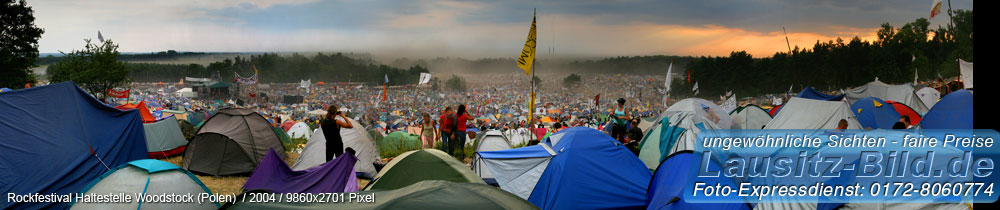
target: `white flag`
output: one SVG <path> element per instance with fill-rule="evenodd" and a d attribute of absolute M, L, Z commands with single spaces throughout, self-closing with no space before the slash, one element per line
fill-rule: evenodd
<path fill-rule="evenodd" d="M 693 87 L 692 91 L 695 92 L 695 95 L 699 94 L 698 93 L 698 83 L 697 80 Z"/>
<path fill-rule="evenodd" d="M 787 93 L 791 93 L 793 88 L 793 84 L 792 86 L 791 84 L 787 92 Z"/>
<path fill-rule="evenodd" d="M 432 75 L 428 73 L 420 73 L 420 79 L 418 83 L 419 84 L 428 84 L 431 79 Z"/>
<path fill-rule="evenodd" d="M 100 42 L 104 42 L 104 39 L 101 33 L 100 32 L 99 30 L 98 32 L 98 39 Z"/>
<path fill-rule="evenodd" d="M 969 88 L 973 88 L 973 62 L 967 62 L 961 59 L 959 59 L 961 78 L 964 85 L 964 88 L 969 89 Z"/>
<path fill-rule="evenodd" d="M 664 86 L 666 90 L 664 91 L 669 92 L 671 87 L 670 87 L 672 80 L 671 82 L 672 66 L 672 61 L 670 65 L 668 68 L 668 73 L 667 71 L 665 82 L 665 86 Z"/>

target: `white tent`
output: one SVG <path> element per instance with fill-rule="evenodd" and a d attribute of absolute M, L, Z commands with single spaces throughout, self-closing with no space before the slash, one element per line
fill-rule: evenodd
<path fill-rule="evenodd" d="M 849 103 L 853 103 L 857 100 L 866 97 L 873 97 L 881 99 L 894 101 L 902 103 L 910 107 L 920 114 L 925 114 L 929 110 L 928 106 L 924 104 L 915 92 L 914 88 L 910 85 L 906 84 L 900 85 L 890 85 L 877 80 L 864 85 L 850 90 L 845 91 L 846 97 Z M 783 107 L 781 111 L 785 111 Z"/>
<path fill-rule="evenodd" d="M 490 130 L 479 136 L 475 141 L 476 142 L 474 146 L 475 152 L 492 151 L 497 151 L 501 150 L 512 149 L 512 145 L 504 135 L 500 131 L 494 130 Z M 479 157 L 478 153 L 474 153 L 473 157 L 472 170 L 488 183 L 495 182 L 495 178 L 491 171 L 484 166 L 485 162 Z"/>
<path fill-rule="evenodd" d="M 701 116 L 705 121 L 713 124 L 720 129 L 730 129 L 732 124 L 732 119 L 725 110 L 714 103 L 708 100 L 697 98 L 689 98 L 680 101 L 669 107 L 664 113 L 669 114 L 675 112 L 689 112 Z M 706 107 L 714 112 L 710 113 L 706 111 Z"/>
<path fill-rule="evenodd" d="M 842 101 L 827 101 L 793 97 L 782 107 L 780 112 L 765 126 L 765 129 L 836 129 L 837 125 L 841 119 L 847 120 L 848 124 L 848 129 L 862 129 L 856 117 L 850 109 L 849 103 Z"/>
<path fill-rule="evenodd" d="M 754 105 L 749 105 L 747 106 L 741 107 L 734 110 L 730 115 L 733 119 L 733 124 L 732 129 L 763 129 L 761 128 L 773 119 L 768 113 L 758 106 Z"/>
<path fill-rule="evenodd" d="M 310 134 L 310 129 L 308 125 L 306 123 L 302 122 L 297 122 L 287 131 L 288 135 L 292 138 L 304 138 L 309 136 Z"/>
<path fill-rule="evenodd" d="M 353 119 L 349 119 L 353 126 L 351 129 L 342 128 L 339 132 L 344 143 L 344 148 L 351 148 L 355 150 L 358 161 L 355 165 L 355 171 L 361 173 L 366 177 L 373 177 L 376 173 L 373 163 L 381 159 L 378 155 L 379 154 L 374 140 L 360 123 Z M 304 170 L 321 164 L 326 162 L 326 139 L 321 128 L 315 130 L 306 145 L 301 154 L 292 167 L 293 170 Z"/>
<path fill-rule="evenodd" d="M 924 87 L 916 91 L 916 93 L 918 97 L 928 108 L 932 108 L 937 102 L 941 97 L 941 95 L 939 91 L 933 88 L 928 87 Z"/>
<path fill-rule="evenodd" d="M 503 133 L 505 137 L 509 140 L 512 145 L 527 145 L 527 143 L 530 139 L 531 138 L 531 134 L 529 130 L 525 128 L 520 128 L 516 129 L 510 129 L 506 131 Z"/>

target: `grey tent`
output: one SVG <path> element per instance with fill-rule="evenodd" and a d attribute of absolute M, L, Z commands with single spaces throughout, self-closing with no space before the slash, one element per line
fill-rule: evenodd
<path fill-rule="evenodd" d="M 505 136 L 500 131 L 494 130 L 490 130 L 479 136 L 475 141 L 474 149 L 476 153 L 474 153 L 473 158 L 472 169 L 486 182 L 492 184 L 496 182 L 494 176 L 490 170 L 485 167 L 485 162 L 479 156 L 478 152 L 489 151 L 494 151 L 505 150 L 513 148 L 511 144 Z"/>
<path fill-rule="evenodd" d="M 344 128 L 340 129 L 340 134 L 343 141 L 345 149 L 349 147 L 355 150 L 358 161 L 355 165 L 355 171 L 361 173 L 362 177 L 372 178 L 376 173 L 373 163 L 381 159 L 378 154 L 377 148 L 375 145 L 375 141 L 360 123 L 353 119 L 348 119 L 352 124 L 354 128 L 348 129 Z M 298 159 L 291 168 L 298 171 L 307 169 L 321 164 L 326 162 L 326 140 L 321 127 L 314 131 Z"/>
<path fill-rule="evenodd" d="M 250 173 L 264 157 L 269 149 L 273 149 L 284 159 L 286 154 L 283 146 L 270 124 L 260 115 L 252 110 L 239 108 L 227 108 L 220 110 L 205 122 L 198 131 L 193 139 L 187 145 L 182 164 L 184 168 L 190 171 L 212 175 L 229 175 Z"/>
<path fill-rule="evenodd" d="M 197 196 L 206 193 L 211 194 L 210 190 L 202 184 L 200 180 L 192 174 L 171 163 L 153 159 L 143 159 L 129 162 L 109 171 L 94 181 L 83 190 L 83 195 L 103 195 L 123 193 L 131 195 L 143 193 L 153 195 L 168 194 Z M 104 202 L 74 203 L 70 209 L 215 209 L 219 207 L 217 203 L 208 201 L 202 202 L 150 202 L 140 203 L 134 199 L 131 203 L 110 203 Z"/>
<path fill-rule="evenodd" d="M 732 129 L 760 129 L 769 122 L 771 121 L 772 117 L 768 113 L 758 106 L 754 105 L 749 105 L 740 107 L 733 110 L 730 115 L 733 119 L 733 124 Z"/>
<path fill-rule="evenodd" d="M 283 200 L 275 202 L 244 202 L 228 203 L 221 209 L 426 209 L 430 210 L 465 209 L 487 210 L 498 209 L 539 209 L 531 203 L 512 194 L 492 186 L 474 183 L 461 183 L 439 180 L 427 180 L 418 182 L 400 189 L 390 190 L 364 191 L 357 194 L 363 196 L 373 196 L 374 202 L 288 202 Z M 265 193 L 261 191 L 250 191 L 249 193 Z"/>
<path fill-rule="evenodd" d="M 187 143 L 176 117 L 174 115 L 156 122 L 143 124 L 146 140 L 147 150 L 151 158 L 162 158 L 180 154 L 185 149 L 184 147 Z"/>
<path fill-rule="evenodd" d="M 926 105 L 928 109 L 932 108 L 941 98 L 941 93 L 937 90 L 933 88 L 927 87 L 924 87 L 917 89 L 916 93 L 918 98 Z"/>
<path fill-rule="evenodd" d="M 782 108 L 782 109 L 765 127 L 765 129 L 835 129 L 842 118 L 848 122 L 848 129 L 861 129 L 860 124 L 855 116 L 846 101 L 829 101 L 792 97 Z"/>
<path fill-rule="evenodd" d="M 306 123 L 302 122 L 298 122 L 294 124 L 293 124 L 291 128 L 287 131 L 287 134 L 292 138 L 302 138 L 309 137 L 311 129 L 310 128 Z"/>
<path fill-rule="evenodd" d="M 910 107 L 919 114 L 926 114 L 929 110 L 929 106 L 925 105 L 921 98 L 917 96 L 913 87 L 909 84 L 897 85 L 890 85 L 877 80 L 861 86 L 845 91 L 846 98 L 849 103 L 853 103 L 859 99 L 866 97 L 873 97 L 881 99 L 894 101 L 902 103 Z"/>

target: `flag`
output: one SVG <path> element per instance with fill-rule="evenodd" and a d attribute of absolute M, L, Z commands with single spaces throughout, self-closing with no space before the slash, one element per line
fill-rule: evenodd
<path fill-rule="evenodd" d="M 385 78 L 385 82 L 383 91 L 382 96 L 382 101 L 386 101 L 387 97 L 387 86 L 389 81 L 386 73 Z"/>
<path fill-rule="evenodd" d="M 389 83 L 389 80 L 386 73 L 384 78 L 386 78 L 384 80 L 386 84 Z"/>
<path fill-rule="evenodd" d="M 101 33 L 100 32 L 99 30 L 98 32 L 98 39 L 100 42 L 104 42 L 104 39 Z"/>
<path fill-rule="evenodd" d="M 695 94 L 696 96 L 698 93 L 698 84 L 696 81 L 693 87 L 692 91 L 696 93 Z"/>
<path fill-rule="evenodd" d="M 793 84 L 792 86 L 791 84 L 787 92 L 787 93 L 791 93 L 793 88 Z"/>
<path fill-rule="evenodd" d="M 529 33 L 526 42 L 518 59 L 517 58 L 517 63 L 518 67 L 524 70 L 527 75 L 531 75 L 531 70 L 535 55 L 536 41 L 536 22 L 533 14 L 533 18 Z"/>
<path fill-rule="evenodd" d="M 428 73 L 420 73 L 420 77 L 418 83 L 419 84 L 428 84 L 431 79 L 432 75 Z"/>
<path fill-rule="evenodd" d="M 117 98 L 128 98 L 130 94 L 130 89 L 122 91 L 116 91 L 110 88 L 108 89 L 107 90 L 107 95 Z"/>
<path fill-rule="evenodd" d="M 964 85 L 965 90 L 966 89 L 973 88 L 973 62 L 967 62 L 961 59 L 958 59 L 960 66 L 960 77 Z"/>
<path fill-rule="evenodd" d="M 691 73 L 689 69 L 687 72 L 687 83 L 690 84 L 691 82 Z"/>
<path fill-rule="evenodd" d="M 672 67 L 672 63 L 674 62 L 671 62 L 669 68 L 668 66 L 668 71 L 666 77 L 664 86 L 666 90 L 664 91 L 669 92 L 670 90 L 671 81 Z"/>
<path fill-rule="evenodd" d="M 942 1 L 940 0 L 933 0 L 932 4 L 932 8 L 929 19 L 933 19 L 936 16 L 941 13 L 941 9 Z"/>

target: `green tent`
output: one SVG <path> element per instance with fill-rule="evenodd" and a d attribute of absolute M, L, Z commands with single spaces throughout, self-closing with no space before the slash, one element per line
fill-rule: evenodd
<path fill-rule="evenodd" d="M 279 127 L 273 127 L 274 132 L 275 132 L 281 141 L 286 144 L 291 143 L 291 142 L 290 138 L 286 132 Z"/>
<path fill-rule="evenodd" d="M 400 155 L 388 163 L 365 188 L 365 190 L 385 189 L 386 190 L 399 189 L 424 180 L 443 180 L 466 183 L 464 182 L 485 184 L 482 179 L 463 163 L 441 151 L 436 149 L 426 149 L 406 152 Z"/>
<path fill-rule="evenodd" d="M 372 195 L 375 202 L 287 202 L 283 201 L 271 202 L 244 202 L 228 203 L 220 209 L 430 209 L 434 210 L 443 209 L 474 209 L 481 210 L 504 209 L 540 209 L 529 202 L 515 195 L 492 186 L 482 184 L 466 183 L 459 183 L 437 180 L 426 180 L 399 189 L 391 190 L 366 191 L 358 192 L 358 195 L 365 196 Z M 249 191 L 245 193 L 268 193 L 263 191 Z"/>
<path fill-rule="evenodd" d="M 376 138 L 376 144 L 380 152 L 381 157 L 392 157 L 400 154 L 404 152 L 414 150 L 418 150 L 422 148 L 422 143 L 417 135 L 410 134 L 406 132 L 400 131 L 396 131 L 380 139 Z"/>

